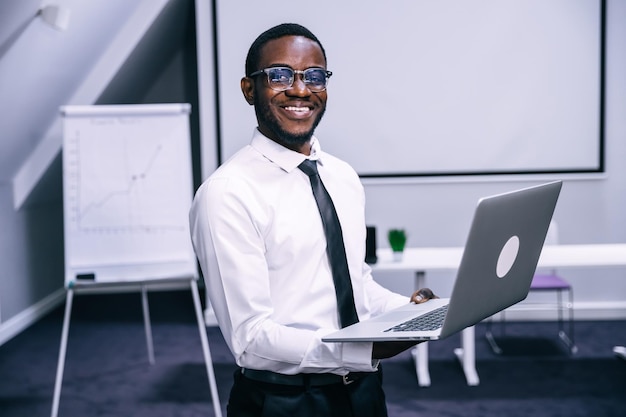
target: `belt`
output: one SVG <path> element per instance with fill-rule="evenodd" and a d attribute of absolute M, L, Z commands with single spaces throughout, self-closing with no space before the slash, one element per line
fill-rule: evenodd
<path fill-rule="evenodd" d="M 304 373 L 292 375 L 282 374 L 264 370 L 258 370 L 241 368 L 241 372 L 243 376 L 251 380 L 267 383 L 274 384 L 294 386 L 318 386 L 338 384 L 348 385 L 368 375 L 373 374 L 370 372 L 353 372 L 346 375 L 340 375 L 329 373 L 318 374 L 310 373 Z"/>

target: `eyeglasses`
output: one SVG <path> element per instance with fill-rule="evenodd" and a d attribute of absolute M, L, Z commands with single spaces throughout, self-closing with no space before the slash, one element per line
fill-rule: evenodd
<path fill-rule="evenodd" d="M 269 87 L 276 91 L 285 91 L 292 87 L 296 74 L 301 74 L 303 81 L 309 90 L 314 93 L 323 92 L 326 88 L 328 83 L 328 79 L 332 76 L 332 72 L 321 68 L 310 68 L 303 70 L 297 70 L 287 67 L 270 67 L 251 73 L 249 77 L 253 77 L 265 73 L 267 76 Z"/>

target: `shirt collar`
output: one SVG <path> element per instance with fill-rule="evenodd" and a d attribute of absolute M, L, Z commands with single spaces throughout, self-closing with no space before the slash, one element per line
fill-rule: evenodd
<path fill-rule="evenodd" d="M 276 164 L 285 171 L 290 172 L 295 169 L 306 159 L 316 160 L 323 165 L 323 153 L 318 139 L 314 135 L 311 139 L 311 154 L 308 158 L 306 155 L 291 150 L 273 141 L 264 135 L 257 129 L 255 129 L 250 145 L 259 152 L 266 158 Z"/>

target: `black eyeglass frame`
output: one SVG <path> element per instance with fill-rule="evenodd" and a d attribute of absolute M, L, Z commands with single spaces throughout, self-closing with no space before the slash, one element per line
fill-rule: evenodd
<path fill-rule="evenodd" d="M 317 93 L 325 91 L 327 88 L 329 78 L 332 76 L 333 72 L 320 67 L 313 67 L 302 70 L 295 70 L 289 67 L 279 66 L 277 67 L 270 67 L 255 71 L 248 76 L 251 78 L 266 73 L 268 84 L 270 88 L 276 91 L 286 91 L 292 87 L 295 80 L 296 75 L 301 74 L 304 83 L 311 92 Z M 277 69 L 283 69 L 291 71 L 293 75 L 288 79 L 290 80 L 289 85 L 284 87 L 285 88 L 273 86 L 271 81 L 269 71 Z M 325 77 L 325 81 L 322 89 L 311 88 L 312 82 L 306 79 L 306 74 L 312 70 L 323 71 Z"/>

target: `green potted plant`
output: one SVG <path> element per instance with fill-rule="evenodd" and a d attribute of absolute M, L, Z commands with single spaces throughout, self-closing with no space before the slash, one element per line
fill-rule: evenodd
<path fill-rule="evenodd" d="M 393 254 L 394 260 L 398 261 L 402 260 L 403 253 L 407 239 L 407 235 L 405 229 L 390 229 L 388 232 L 388 240 L 392 250 Z"/>

